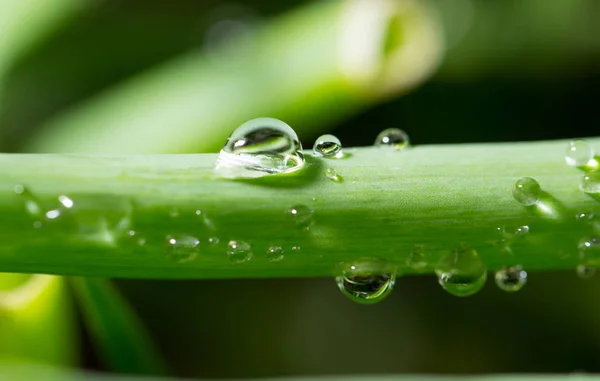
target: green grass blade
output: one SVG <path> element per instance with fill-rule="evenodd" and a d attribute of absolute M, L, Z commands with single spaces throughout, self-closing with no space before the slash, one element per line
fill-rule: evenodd
<path fill-rule="evenodd" d="M 73 365 L 77 360 L 77 339 L 74 329 L 73 312 L 63 278 L 59 277 L 43 275 L 0 274 L 0 358 L 19 358 L 25 360 L 65 366 Z"/>
<path fill-rule="evenodd" d="M 506 375 L 471 376 L 415 375 L 372 375 L 350 376 L 324 376 L 302 377 L 269 378 L 264 380 L 275 381 L 438 381 L 460 381 L 464 380 L 473 381 L 564 381 L 599 380 L 600 376 L 580 374 L 563 375 L 559 374 L 551 374 L 529 375 L 510 374 Z M 0 366 L 0 376 L 15 381 L 22 381 L 40 379 L 47 381 L 78 381 L 83 379 L 93 381 L 164 381 L 185 380 L 179 379 L 131 376 L 92 373 L 75 370 L 50 367 L 37 364 L 2 362 Z M 243 381 L 243 379 L 236 380 Z"/>
<path fill-rule="evenodd" d="M 166 153 L 210 151 L 218 149 L 232 128 L 254 117 L 271 116 L 286 120 L 299 131 L 311 131 L 360 110 L 381 99 L 406 91 L 422 82 L 437 67 L 441 53 L 441 40 L 435 15 L 422 2 L 409 0 L 399 3 L 393 0 L 336 0 L 313 3 L 269 23 L 251 39 L 243 39 L 223 48 L 226 52 L 209 56 L 201 52 L 192 52 L 106 92 L 95 99 L 60 116 L 45 126 L 25 150 L 37 152 L 129 153 Z"/>
<path fill-rule="evenodd" d="M 135 313 L 108 279 L 98 278 L 72 278 L 71 282 L 78 300 L 86 326 L 99 351 L 100 356 L 111 370 L 124 373 L 161 374 L 166 373 L 166 366 L 153 342 Z"/>
<path fill-rule="evenodd" d="M 578 263 L 578 240 L 594 234 L 593 227 L 574 218 L 577 213 L 598 210 L 598 200 L 578 190 L 582 172 L 567 166 L 563 157 L 568 141 L 522 143 L 421 146 L 401 152 L 376 148 L 347 149 L 350 158 L 334 160 L 307 157 L 307 166 L 302 172 L 237 182 L 216 177 L 213 171 L 215 154 L 95 156 L 85 155 L 0 155 L 3 170 L 0 180 L 0 222 L 3 245 L 0 249 L 0 266 L 8 271 L 71 274 L 114 277 L 189 278 L 328 276 L 339 262 L 374 256 L 387 259 L 405 273 L 417 272 L 406 264 L 416 244 L 422 245 L 431 266 L 462 242 L 477 250 L 488 268 L 495 269 L 518 262 L 528 270 L 574 268 Z M 545 192 L 537 207 L 524 207 L 512 198 L 514 182 L 524 175 L 536 178 Z M 497 246 L 499 225 L 511 233 L 524 224 L 530 226 L 530 234 L 511 241 L 512 256 Z M 244 241 L 252 246 L 253 258 L 243 263 L 233 263 L 226 253 L 231 240 Z M 297 204 L 314 210 L 308 230 L 286 212 Z M 284 248 L 284 260 L 270 263 L 265 253 L 273 245 Z M 37 217 L 25 211 L 26 202 L 36 196 L 43 213 Z M 169 245 L 171 237 L 188 243 L 200 240 L 196 248 Z M 344 180 L 334 183 L 325 174 L 326 168 L 334 168 Z M 75 203 L 71 209 L 61 208 L 58 198 L 65 194 Z M 17 195 L 12 189 L 22 183 L 33 195 Z M 589 142 L 598 146 L 600 141 L 597 137 Z M 44 217 L 44 210 L 54 210 Z"/>

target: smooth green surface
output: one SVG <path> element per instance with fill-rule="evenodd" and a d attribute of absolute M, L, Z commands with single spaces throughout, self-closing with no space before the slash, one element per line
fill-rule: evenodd
<path fill-rule="evenodd" d="M 356 112 L 379 100 L 411 89 L 422 82 L 438 66 L 442 43 L 435 14 L 421 2 L 405 1 L 399 4 L 392 0 L 375 0 L 367 2 L 354 0 L 334 0 L 322 2 L 315 2 L 268 23 L 253 36 L 234 41 L 210 54 L 194 51 L 138 76 L 59 116 L 42 127 L 25 150 L 32 152 L 133 153 L 171 153 L 216 151 L 235 126 L 255 117 L 275 117 L 285 120 L 298 131 L 311 131 Z M 390 38 L 399 32 L 403 38 L 384 49 Z"/>
<path fill-rule="evenodd" d="M 578 262 L 577 242 L 582 238 L 594 234 L 593 227 L 575 219 L 575 214 L 598 209 L 598 201 L 579 191 L 580 171 L 565 165 L 563 156 L 567 141 L 554 142 L 424 146 L 401 152 L 376 148 L 347 149 L 350 158 L 337 160 L 307 158 L 307 166 L 301 172 L 252 180 L 234 181 L 217 178 L 213 172 L 214 154 L 186 155 L 97 156 L 83 155 L 0 155 L 0 164 L 4 169 L 0 182 L 1 239 L 0 266 L 6 271 L 87 275 L 113 277 L 172 278 L 195 278 L 329 276 L 340 262 L 365 257 L 380 257 L 388 260 L 403 273 L 417 272 L 406 264 L 415 245 L 422 245 L 429 265 L 422 272 L 431 272 L 440 257 L 464 243 L 476 250 L 490 270 L 518 263 L 528 270 L 574 268 Z M 13 193 L 14 184 L 23 184 L 38 198 L 46 210 L 58 208 L 58 195 L 69 195 L 76 205 L 54 220 L 32 216 L 25 211 L 23 197 Z M 537 206 L 525 208 L 512 198 L 512 186 L 522 176 L 534 177 L 542 185 L 543 197 Z M 195 237 L 201 242 L 186 259 L 172 254 L 168 239 L 183 235 Z M 226 255 L 229 240 L 244 241 L 252 246 L 253 257 L 244 263 L 232 263 Z M 299 227 L 286 211 L 297 205 L 304 205 L 314 210 L 309 230 Z M 510 254 L 494 244 L 501 239 L 496 228 L 503 227 L 510 233 L 523 225 L 530 226 L 529 235 L 509 238 Z M 282 261 L 268 262 L 266 252 L 271 245 L 281 246 L 285 253 Z M 333 182 L 325 176 L 326 168 L 332 167 L 343 177 L 343 182 Z M 37 219 L 44 225 L 39 228 L 33 226 Z M 600 139 L 590 139 L 598 147 Z"/>
<path fill-rule="evenodd" d="M 166 366 L 150 336 L 135 313 L 108 279 L 100 278 L 74 278 L 70 280 L 82 310 L 84 321 L 92 339 L 96 345 L 99 355 L 110 370 L 121 373 L 152 374 L 166 374 Z"/>
<path fill-rule="evenodd" d="M 0 287 L 0 359 L 11 358 L 18 358 L 60 366 L 69 366 L 75 364 L 79 356 L 77 352 L 78 346 L 70 299 L 65 291 L 64 279 L 59 277 L 43 275 L 35 275 L 19 280 L 19 285 L 14 282 L 23 276 L 9 274 L 0 274 L 0 283 L 6 287 L 3 291 Z"/>
<path fill-rule="evenodd" d="M 432 381 L 436 380 L 455 381 L 463 380 L 480 381 L 552 381 L 567 380 L 571 381 L 600 379 L 600 376 L 579 374 L 562 375 L 558 374 L 554 375 L 545 374 L 541 375 L 517 375 L 509 374 L 506 375 L 470 376 L 406 375 L 374 375 L 352 376 L 326 376 L 304 377 L 287 377 L 267 378 L 261 380 L 280 381 L 365 381 L 369 380 L 378 381 Z M 160 381 L 177 380 L 170 378 L 163 378 L 116 375 L 86 372 L 68 369 L 55 368 L 41 365 L 6 361 L 0 364 L 0 377 L 7 377 L 11 380 L 22 381 L 42 378 L 46 381 L 78 381 L 83 379 L 94 381 Z M 244 379 L 234 379 L 240 381 Z M 258 380 L 254 378 L 250 380 Z"/>
<path fill-rule="evenodd" d="M 56 0 L 49 2 L 42 0 L 0 0 L 0 46 L 0 84 L 5 70 L 9 68 L 13 61 L 25 53 L 36 43 L 42 40 L 47 31 L 57 27 L 63 20 L 86 5 L 85 1 L 73 0 Z"/>

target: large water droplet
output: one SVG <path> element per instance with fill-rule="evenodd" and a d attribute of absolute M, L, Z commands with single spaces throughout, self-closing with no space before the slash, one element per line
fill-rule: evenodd
<path fill-rule="evenodd" d="M 325 172 L 326 177 L 335 182 L 342 182 L 343 180 L 342 176 L 334 169 L 332 168 L 328 168 Z"/>
<path fill-rule="evenodd" d="M 447 255 L 441 260 L 436 269 L 439 283 L 446 291 L 456 296 L 464 297 L 472 295 L 479 291 L 485 284 L 487 277 L 487 270 L 476 251 L 472 249 L 460 249 L 452 252 Z"/>
<path fill-rule="evenodd" d="M 292 207 L 287 210 L 287 215 L 291 217 L 291 218 L 297 226 L 304 229 L 308 229 L 312 224 L 313 210 L 307 206 L 302 204 L 299 204 Z"/>
<path fill-rule="evenodd" d="M 259 118 L 248 121 L 237 128 L 227 140 L 219 155 L 216 163 L 215 172 L 222 177 L 231 178 L 255 178 L 273 174 L 278 174 L 294 172 L 302 168 L 304 164 L 304 155 L 298 137 L 292 128 L 282 121 L 272 118 Z"/>
<path fill-rule="evenodd" d="M 378 302 L 384 299 L 392 290 L 395 283 L 395 272 L 386 261 L 371 259 L 364 259 L 348 264 L 341 264 L 341 274 L 336 277 L 336 282 L 342 293 L 355 302 L 366 304 L 370 304 Z"/>
<path fill-rule="evenodd" d="M 277 262 L 281 261 L 284 257 L 284 251 L 282 247 L 278 246 L 271 246 L 267 251 L 267 259 L 271 262 Z"/>
<path fill-rule="evenodd" d="M 234 263 L 241 263 L 249 261 L 253 255 L 252 250 L 250 244 L 244 241 L 237 240 L 233 240 L 228 242 L 227 255 L 229 260 Z"/>
<path fill-rule="evenodd" d="M 380 132 L 376 139 L 374 144 L 375 146 L 392 148 L 398 150 L 402 150 L 406 148 L 410 145 L 409 137 L 403 130 L 395 128 L 390 128 L 384 130 Z"/>
<path fill-rule="evenodd" d="M 535 179 L 528 177 L 523 177 L 518 180 L 515 184 L 512 192 L 514 199 L 524 206 L 531 206 L 536 204 L 539 200 L 541 192 L 541 188 L 539 184 Z"/>
<path fill-rule="evenodd" d="M 575 167 L 583 167 L 587 165 L 594 159 L 594 151 L 592 146 L 587 142 L 583 140 L 576 140 L 570 142 L 567 148 L 565 158 L 566 163 L 570 166 Z"/>
<path fill-rule="evenodd" d="M 576 271 L 577 274 L 579 278 L 584 279 L 588 279 L 592 278 L 595 274 L 596 272 L 596 268 L 588 265 L 582 264 L 581 264 L 577 266 Z"/>
<path fill-rule="evenodd" d="M 527 281 L 527 272 L 523 270 L 521 266 L 512 266 L 500 270 L 496 272 L 495 277 L 495 281 L 498 287 L 503 290 L 509 292 L 514 292 L 518 291 L 524 287 Z"/>
<path fill-rule="evenodd" d="M 596 172 L 591 172 L 584 175 L 581 180 L 580 185 L 580 190 L 586 193 L 595 195 L 600 194 L 600 171 L 594 171 Z"/>
<path fill-rule="evenodd" d="M 199 252 L 199 241 L 197 238 L 190 236 L 184 235 L 175 237 L 173 236 L 168 236 L 167 239 L 168 250 L 167 255 L 170 260 L 177 263 L 183 263 L 193 261 L 197 256 Z"/>
<path fill-rule="evenodd" d="M 342 145 L 340 140 L 334 135 L 327 134 L 319 137 L 315 142 L 313 147 L 313 151 L 316 156 L 324 157 L 329 158 L 339 158 L 343 156 Z"/>

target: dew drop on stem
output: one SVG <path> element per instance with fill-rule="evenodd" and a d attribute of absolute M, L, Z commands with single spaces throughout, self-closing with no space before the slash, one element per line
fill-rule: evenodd
<path fill-rule="evenodd" d="M 512 194 L 515 200 L 524 206 L 531 206 L 537 204 L 539 201 L 541 193 L 541 188 L 538 182 L 534 179 L 530 177 L 524 177 L 517 180 L 513 188 Z"/>
<path fill-rule="evenodd" d="M 348 263 L 340 264 L 339 276 L 338 274 L 335 279 L 338 287 L 345 296 L 354 301 L 363 304 L 371 304 L 379 302 L 389 295 L 393 288 L 395 283 L 396 276 L 395 272 L 387 262 L 379 259 L 363 259 Z"/>
<path fill-rule="evenodd" d="M 495 281 L 498 287 L 502 290 L 508 292 L 515 292 L 520 290 L 524 287 L 527 282 L 527 272 L 523 270 L 521 266 L 509 266 L 511 267 L 506 267 L 496 272 L 495 277 Z"/>
<path fill-rule="evenodd" d="M 375 141 L 374 145 L 378 147 L 395 149 L 396 150 L 402 150 L 408 148 L 410 144 L 409 136 L 402 130 L 397 128 L 390 128 L 384 130 L 380 132 Z"/>
<path fill-rule="evenodd" d="M 241 125 L 230 135 L 218 156 L 215 166 L 215 173 L 221 177 L 230 178 L 254 178 L 277 174 L 290 173 L 301 169 L 304 165 L 304 156 L 301 144 L 295 131 L 287 124 L 277 119 L 271 118 L 257 118 L 249 121 Z"/>
<path fill-rule="evenodd" d="M 335 136 L 330 134 L 326 134 L 319 137 L 315 142 L 313 148 L 314 156 L 329 158 L 339 158 L 343 157 L 343 153 L 341 141 Z"/>
<path fill-rule="evenodd" d="M 438 264 L 435 271 L 437 275 L 439 284 L 449 293 L 456 296 L 463 297 L 472 295 L 479 291 L 485 284 L 487 277 L 487 271 L 485 265 L 481 260 L 478 254 L 475 250 L 466 248 L 461 248 L 448 253 Z"/>

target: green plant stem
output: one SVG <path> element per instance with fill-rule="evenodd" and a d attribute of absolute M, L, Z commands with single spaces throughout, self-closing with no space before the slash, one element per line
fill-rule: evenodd
<path fill-rule="evenodd" d="M 150 374 L 166 374 L 166 366 L 157 349 L 135 313 L 107 278 L 81 278 L 77 277 L 70 280 L 82 309 L 83 316 L 89 331 L 100 352 L 100 356 L 112 371 L 123 373 Z"/>
<path fill-rule="evenodd" d="M 578 240 L 594 233 L 592 226 L 575 219 L 576 213 L 593 211 L 598 208 L 598 199 L 585 194 L 578 187 L 583 172 L 567 166 L 563 157 L 568 141 L 551 142 L 420 146 L 400 152 L 373 147 L 346 150 L 350 157 L 343 159 L 318 159 L 308 155 L 306 168 L 296 173 L 235 181 L 218 178 L 213 171 L 216 154 L 115 156 L 73 155 L 1 155 L 0 160 L 3 170 L 0 180 L 0 224 L 3 244 L 0 248 L 0 267 L 6 271 L 86 275 L 111 277 L 192 278 L 315 276 L 330 275 L 338 263 L 364 257 L 386 258 L 403 273 L 418 272 L 407 264 L 416 245 L 420 245 L 427 254 L 428 267 L 421 271 L 431 272 L 441 256 L 464 243 L 477 250 L 489 270 L 519 263 L 529 270 L 571 268 L 578 264 Z M 33 217 L 24 210 L 24 197 L 13 193 L 14 184 L 22 184 L 36 197 L 43 210 L 58 208 L 58 195 L 69 195 L 75 204 L 71 209 L 63 209 L 59 218 Z M 524 175 L 538 179 L 544 192 L 538 205 L 526 208 L 512 198 L 514 182 Z M 231 263 L 226 252 L 230 240 L 244 241 L 252 246 L 253 258 L 243 263 Z M 313 210 L 310 229 L 304 229 L 286 212 L 296 205 L 304 205 Z M 190 235 L 201 242 L 196 250 L 172 251 L 167 239 Z M 529 225 L 530 233 L 522 237 L 511 235 L 507 242 L 512 254 L 495 245 L 501 238 L 496 228 L 504 226 L 509 234 L 523 225 Z M 266 253 L 270 246 L 282 246 L 286 256 L 279 262 L 269 262 Z M 325 176 L 325 168 L 334 168 L 344 179 L 335 183 Z M 598 146 L 600 138 L 588 140 Z M 35 219 L 43 226 L 33 228 Z"/>
<path fill-rule="evenodd" d="M 44 126 L 25 149 L 31 152 L 142 153 L 179 153 L 217 150 L 232 129 L 249 119 L 266 116 L 284 119 L 299 131 L 311 131 L 349 114 L 356 112 L 379 100 L 408 90 L 422 82 L 438 65 L 441 49 L 441 39 L 435 14 L 421 2 L 410 0 L 399 2 L 392 0 L 336 0 L 314 3 L 268 23 L 251 37 L 238 39 L 212 53 L 192 52 L 135 78 L 58 117 Z"/>

